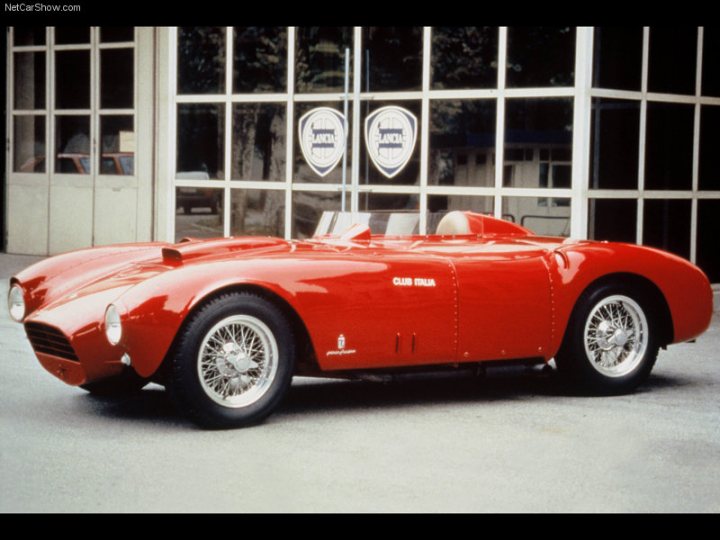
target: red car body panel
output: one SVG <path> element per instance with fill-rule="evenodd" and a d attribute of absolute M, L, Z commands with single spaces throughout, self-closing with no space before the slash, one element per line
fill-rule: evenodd
<path fill-rule="evenodd" d="M 205 298 L 228 288 L 252 287 L 276 296 L 293 309 L 308 331 L 318 372 L 325 372 L 529 358 L 551 359 L 559 349 L 571 313 L 582 292 L 596 280 L 611 274 L 633 274 L 651 281 L 663 295 L 672 317 L 673 342 L 688 341 L 708 328 L 712 312 L 712 292 L 705 274 L 686 260 L 655 249 L 624 244 L 537 237 L 514 224 L 467 213 L 473 234 L 460 236 L 373 237 L 361 227 L 341 237 L 289 242 L 281 239 L 252 237 L 183 242 L 179 244 L 152 243 L 94 248 L 50 258 L 23 271 L 11 280 L 24 288 L 27 308 L 26 322 L 43 323 L 63 332 L 80 361 L 73 361 L 38 352 L 38 357 L 47 370 L 70 384 L 83 384 L 118 374 L 125 368 L 120 360 L 124 352 L 131 356 L 133 368 L 143 377 L 152 377 L 158 371 L 184 321 Z M 110 302 L 118 307 L 124 325 L 121 343 L 112 347 L 104 336 L 104 313 Z"/>

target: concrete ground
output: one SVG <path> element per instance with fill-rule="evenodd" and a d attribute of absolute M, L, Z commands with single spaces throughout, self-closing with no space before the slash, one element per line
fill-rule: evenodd
<path fill-rule="evenodd" d="M 0 378 L 0 511 L 237 512 L 515 512 L 719 512 L 720 508 L 720 323 L 717 313 L 710 330 L 694 344 L 676 345 L 661 353 L 649 382 L 633 395 L 603 398 L 573 397 L 553 377 L 535 373 L 493 377 L 479 381 L 457 380 L 383 385 L 366 383 L 296 379 L 283 407 L 262 425 L 249 429 L 213 432 L 196 429 L 174 411 L 161 387 L 151 385 L 136 397 L 101 400 L 60 382 L 40 368 L 20 327 L 9 320 L 4 302 L 0 302 L 0 338 L 5 373 Z M 24 266 L 30 259 L 13 261 L 0 254 L 0 276 L 9 276 L 14 265 Z M 0 295 L 6 295 L 7 279 L 0 280 Z"/>

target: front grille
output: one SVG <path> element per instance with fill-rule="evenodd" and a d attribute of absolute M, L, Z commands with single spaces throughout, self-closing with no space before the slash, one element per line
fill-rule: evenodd
<path fill-rule="evenodd" d="M 53 327 L 41 323 L 31 322 L 27 322 L 25 327 L 28 338 L 35 352 L 47 354 L 74 361 L 79 361 L 75 353 L 66 336 L 59 330 Z"/>

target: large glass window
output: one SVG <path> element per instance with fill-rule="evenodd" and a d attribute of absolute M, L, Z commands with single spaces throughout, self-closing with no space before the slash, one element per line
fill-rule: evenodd
<path fill-rule="evenodd" d="M 695 81 L 697 58 L 697 27 L 690 27 L 670 26 L 666 27 L 650 27 L 648 81 L 648 90 L 652 92 L 688 94 L 695 94 Z"/>
<path fill-rule="evenodd" d="M 636 199 L 590 199 L 589 204 L 588 233 L 589 238 L 596 240 L 604 240 L 636 243 L 637 203 Z"/>
<path fill-rule="evenodd" d="M 692 186 L 692 161 L 693 143 L 694 107 L 690 105 L 670 103 L 657 103 L 649 102 L 647 108 L 647 126 L 645 152 L 645 188 L 659 190 L 667 189 L 682 190 L 689 190 Z"/>
<path fill-rule="evenodd" d="M 547 187 L 570 188 L 572 147 L 572 101 L 568 99 L 553 99 L 509 99 L 506 103 L 504 164 L 503 175 L 503 184 L 508 187 Z"/>
<path fill-rule="evenodd" d="M 437 89 L 480 88 L 493 88 L 497 86 L 497 75 L 498 27 L 437 27 L 432 29 L 432 57 L 431 61 L 432 77 L 432 88 Z"/>
<path fill-rule="evenodd" d="M 196 238 L 211 238 L 224 236 L 223 227 L 223 189 L 196 187 L 177 187 L 175 191 L 176 208 L 175 227 L 175 242 L 187 237 Z"/>
<path fill-rule="evenodd" d="M 14 46 L 37 46 L 45 44 L 46 32 L 46 27 L 40 26 L 35 26 L 31 27 L 27 26 L 16 26 L 13 28 L 14 36 Z"/>
<path fill-rule="evenodd" d="M 539 235 L 558 236 L 570 236 L 570 214 L 571 204 L 570 199 L 562 198 L 508 197 L 502 197 L 502 210 L 503 218 L 527 228 Z"/>
<path fill-rule="evenodd" d="M 105 115 L 100 117 L 100 136 L 101 144 L 100 167 L 100 174 L 113 175 L 134 175 L 135 136 L 134 127 L 134 119 L 132 115 Z"/>
<path fill-rule="evenodd" d="M 292 194 L 292 230 L 291 234 L 292 238 L 306 238 L 312 236 L 323 212 L 326 211 L 336 211 L 341 210 L 341 194 L 336 192 L 324 192 L 294 191 Z M 350 207 L 349 202 L 346 202 L 346 210 Z"/>
<path fill-rule="evenodd" d="M 385 26 L 364 28 L 362 33 L 363 53 L 362 63 L 363 67 L 362 91 L 378 92 L 387 91 L 420 90 L 422 78 L 422 63 L 423 35 L 422 28 L 412 27 Z"/>
<path fill-rule="evenodd" d="M 260 180 L 283 181 L 285 177 L 286 149 L 286 104 L 235 104 L 233 108 L 232 167 L 232 178 L 240 180 Z"/>
<path fill-rule="evenodd" d="M 68 51 L 59 51 L 55 53 L 55 109 L 90 109 L 90 50 L 70 50 Z"/>
<path fill-rule="evenodd" d="M 13 154 L 14 172 L 33 173 L 40 173 L 46 171 L 45 155 L 45 116 L 36 116 L 15 116 L 13 119 L 13 141 L 14 139 Z"/>
<path fill-rule="evenodd" d="M 593 85 L 597 87 L 639 91 L 641 86 L 642 51 L 643 43 L 643 27 L 596 27 L 594 31 L 594 38 L 593 47 L 594 53 L 593 76 Z"/>
<path fill-rule="evenodd" d="M 46 109 L 45 74 L 45 52 L 21 52 L 14 55 L 14 84 L 13 88 L 14 100 L 14 108 L 21 110 Z"/>
<path fill-rule="evenodd" d="M 720 106 L 701 106 L 700 133 L 699 174 L 699 188 L 702 190 L 720 190 L 720 156 L 717 151 L 720 149 Z"/>
<path fill-rule="evenodd" d="M 134 52 L 132 48 L 125 49 L 103 49 L 100 53 L 100 108 L 134 108 Z"/>
<path fill-rule="evenodd" d="M 236 27 L 234 31 L 233 82 L 233 92 L 238 93 L 269 92 L 285 92 L 287 88 L 287 29 L 277 27 Z"/>
<path fill-rule="evenodd" d="M 592 99 L 591 156 L 590 187 L 594 189 L 638 189 L 638 165 L 640 114 L 640 101 L 605 99 Z"/>
<path fill-rule="evenodd" d="M 90 116 L 56 116 L 55 147 L 55 172 L 70 174 L 91 174 L 90 155 Z"/>
<path fill-rule="evenodd" d="M 178 108 L 177 135 L 177 155 L 176 178 L 199 180 L 206 179 L 221 179 L 225 176 L 223 171 L 224 161 L 224 105 L 204 104 L 179 104 Z"/>
<path fill-rule="evenodd" d="M 297 44 L 295 69 L 296 77 L 296 92 L 304 93 L 319 92 L 339 92 L 344 91 L 345 49 L 349 49 L 350 67 L 350 74 L 349 83 L 352 90 L 352 73 L 353 29 L 349 27 L 301 27 L 296 30 L 296 40 Z"/>
<path fill-rule="evenodd" d="M 478 100 L 452 101 L 438 100 L 431 102 L 430 139 L 430 158 L 428 180 L 429 185 L 494 186 L 494 163 L 496 120 L 496 100 Z"/>
<path fill-rule="evenodd" d="M 178 94 L 201 94 L 224 93 L 225 86 L 226 30 L 220 27 L 180 27 L 178 31 Z"/>
<path fill-rule="evenodd" d="M 235 236 L 250 235 L 284 237 L 285 207 L 285 190 L 231 189 L 231 214 L 230 233 Z"/>
<path fill-rule="evenodd" d="M 718 231 L 720 231 L 720 200 L 716 199 L 712 200 L 698 200 L 698 207 L 697 238 L 697 264 L 704 270 L 711 282 L 716 283 L 720 282 L 720 249 L 718 249 Z"/>
<path fill-rule="evenodd" d="M 702 94 L 706 96 L 712 96 L 716 97 L 720 96 L 720 27 L 716 26 L 705 26 L 703 32 L 703 59 L 702 82 Z"/>
<path fill-rule="evenodd" d="M 646 199 L 644 203 L 643 238 L 643 244 L 663 249 L 677 254 L 686 258 L 690 258 L 690 228 L 691 200 L 684 200 Z"/>
<path fill-rule="evenodd" d="M 506 82 L 508 87 L 527 87 L 572 86 L 574 82 L 575 42 L 575 27 L 529 27 L 508 27 L 508 41 Z"/>

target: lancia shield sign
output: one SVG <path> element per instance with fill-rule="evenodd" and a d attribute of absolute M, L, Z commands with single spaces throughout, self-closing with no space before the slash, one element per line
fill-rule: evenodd
<path fill-rule="evenodd" d="M 305 160 L 315 173 L 323 177 L 333 170 L 344 154 L 346 145 L 345 118 L 343 114 L 333 108 L 321 107 L 312 110 L 301 117 L 298 125 L 300 146 Z"/>
<path fill-rule="evenodd" d="M 376 110 L 365 119 L 365 135 L 368 154 L 375 165 L 386 177 L 392 178 L 402 171 L 409 161 L 415 146 L 417 135 L 417 119 L 414 114 L 404 108 L 393 106 L 388 106 Z"/>

